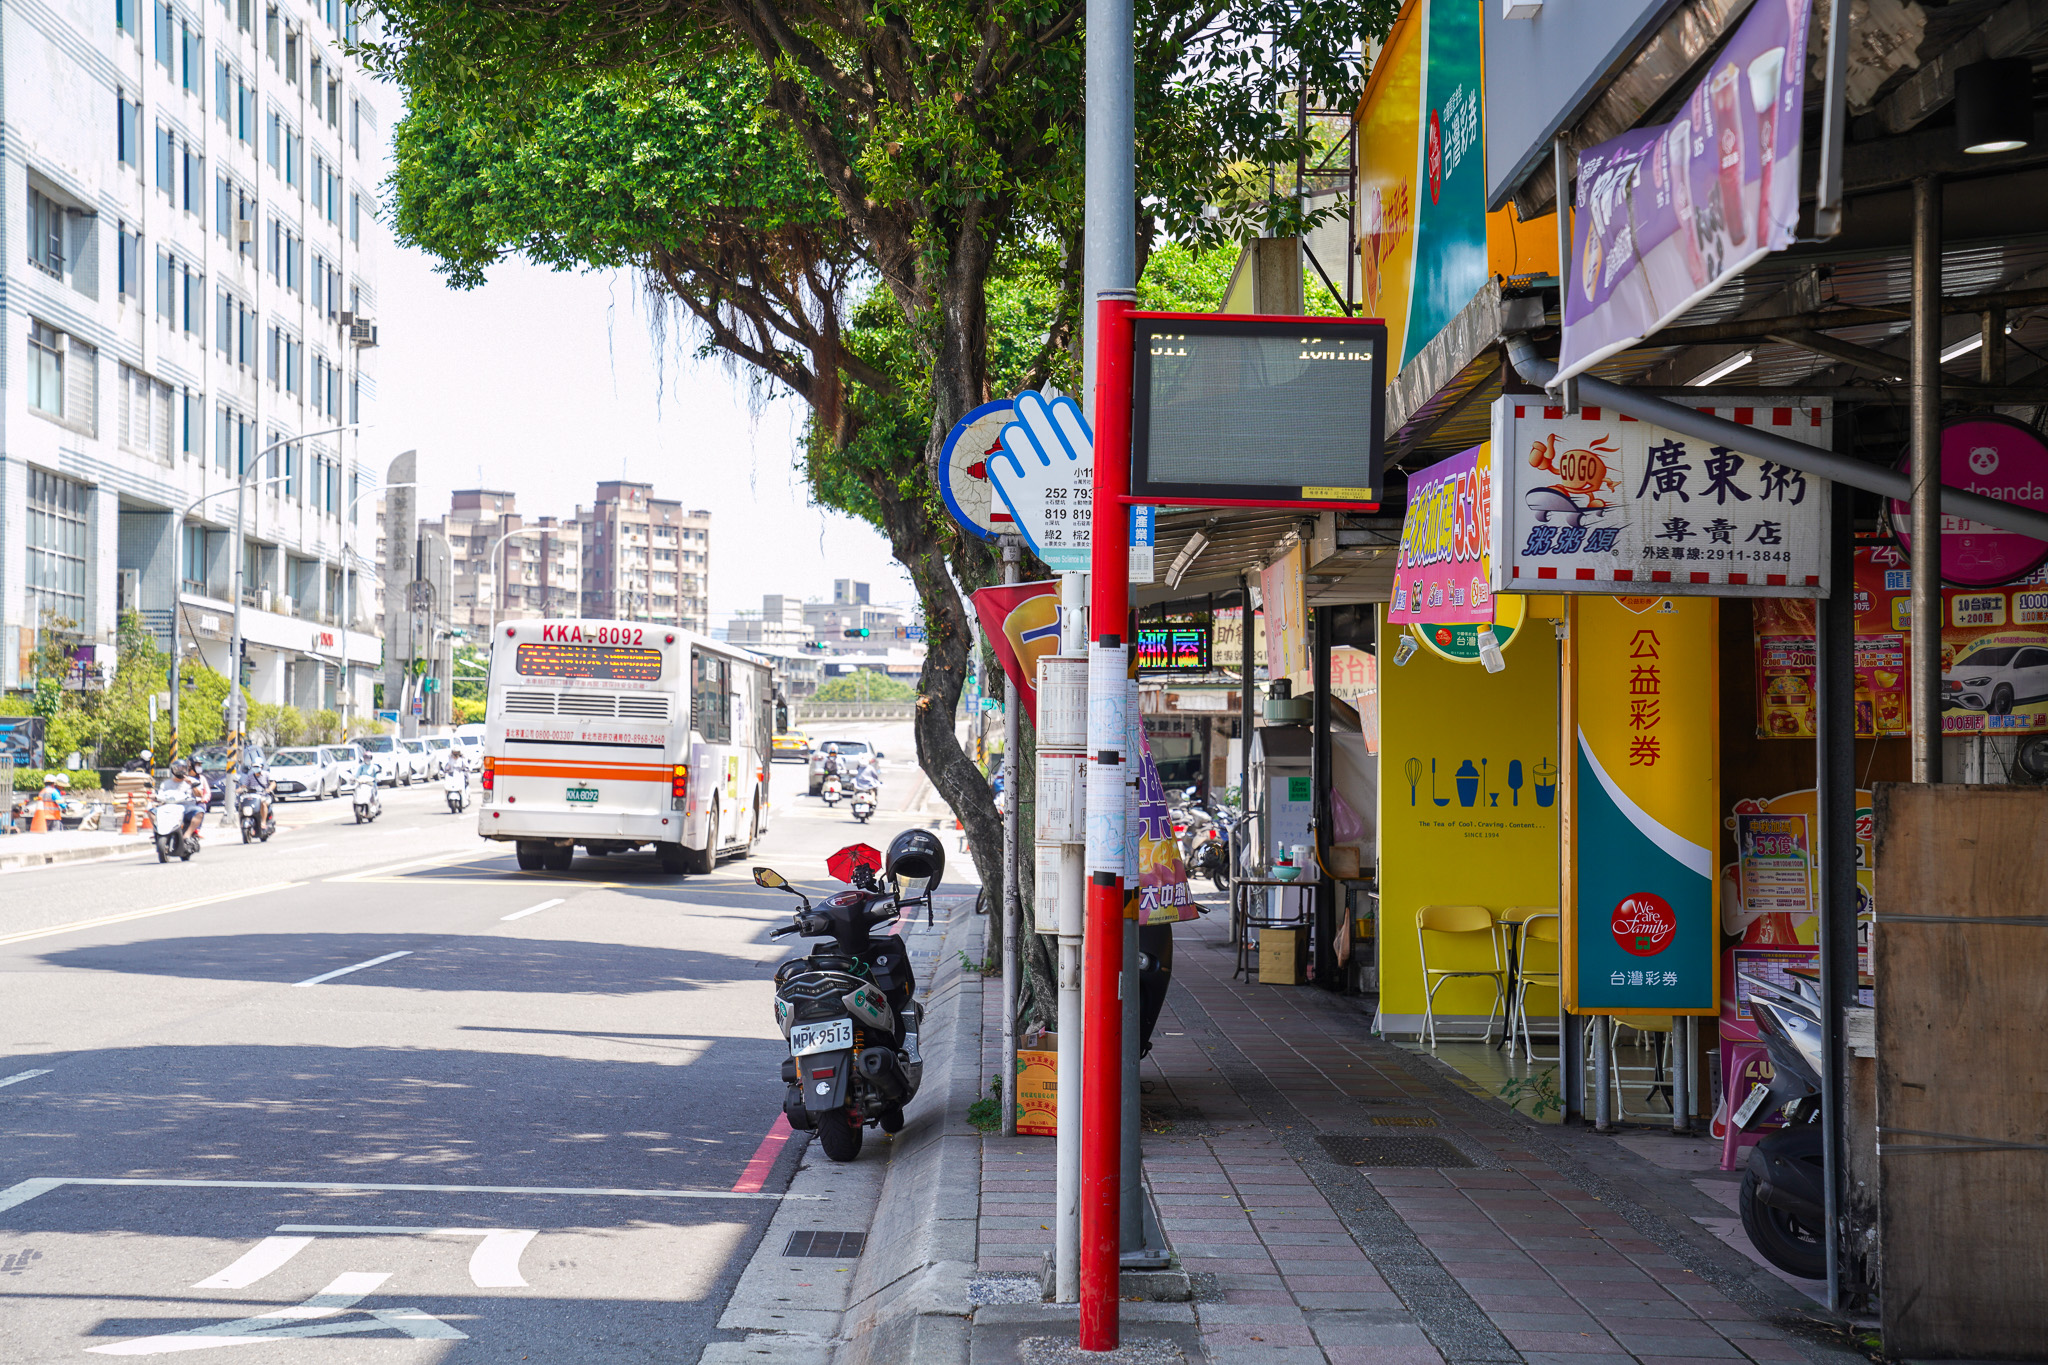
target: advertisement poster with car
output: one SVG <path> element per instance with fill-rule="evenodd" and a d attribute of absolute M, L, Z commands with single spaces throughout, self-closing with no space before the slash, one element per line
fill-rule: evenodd
<path fill-rule="evenodd" d="M 2048 565 L 2030 571 L 2022 582 L 1987 588 L 1944 587 L 1942 594 L 1943 734 L 2048 731 Z M 1903 548 L 1887 543 L 1858 546 L 1855 553 L 1856 733 L 1863 738 L 1909 735 L 1912 725 L 1908 665 L 1911 618 L 1911 567 Z M 1798 739 L 1814 737 L 1814 620 L 1811 602 L 1792 598 L 1757 603 L 1755 629 L 1760 738 Z"/>
<path fill-rule="evenodd" d="M 1571 415 L 1536 398 L 1503 395 L 1493 406 L 1489 556 L 1493 591 L 1780 597 L 1827 597 L 1829 589 L 1822 547 L 1829 499 L 1826 479 L 1593 406 Z M 1745 405 L 1698 406 L 1701 412 L 1825 449 L 1833 442 L 1830 401 L 1789 396 Z"/>

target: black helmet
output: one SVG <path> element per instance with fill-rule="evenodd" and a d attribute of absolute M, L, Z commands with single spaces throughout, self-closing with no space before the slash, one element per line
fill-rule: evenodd
<path fill-rule="evenodd" d="M 171 766 L 171 771 L 175 776 L 183 777 L 189 774 L 191 770 L 191 763 L 185 758 L 181 757 L 174 760 Z"/>
<path fill-rule="evenodd" d="M 915 828 L 899 833 L 889 844 L 884 863 L 886 875 L 893 880 L 903 879 L 912 884 L 902 889 L 919 894 L 937 886 L 943 877 L 945 858 L 941 841 L 927 829 Z"/>

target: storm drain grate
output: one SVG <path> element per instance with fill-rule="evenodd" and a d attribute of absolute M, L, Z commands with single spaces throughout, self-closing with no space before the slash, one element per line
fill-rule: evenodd
<path fill-rule="evenodd" d="M 1387 1115 L 1385 1116 L 1373 1116 L 1371 1121 L 1375 1126 L 1385 1127 L 1434 1128 L 1440 1126 L 1433 1117 L 1421 1115 Z"/>
<path fill-rule="evenodd" d="M 1316 1139 L 1331 1159 L 1341 1164 L 1372 1167 L 1469 1168 L 1475 1164 L 1446 1139 L 1426 1136 L 1386 1136 L 1322 1135 Z"/>
<path fill-rule="evenodd" d="M 783 1255 L 790 1257 L 838 1258 L 854 1258 L 861 1254 L 866 1238 L 865 1232 L 804 1230 L 792 1233 Z"/>

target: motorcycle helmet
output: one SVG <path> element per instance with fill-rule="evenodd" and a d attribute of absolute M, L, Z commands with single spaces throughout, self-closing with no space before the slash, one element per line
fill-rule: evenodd
<path fill-rule="evenodd" d="M 897 884 L 900 894 L 906 896 L 922 895 L 942 880 L 945 860 L 942 843 L 929 830 L 918 828 L 903 831 L 892 840 L 885 855 L 884 866 L 887 876 Z"/>
<path fill-rule="evenodd" d="M 173 760 L 170 768 L 173 775 L 182 778 L 189 777 L 192 768 L 189 760 L 181 757 Z"/>

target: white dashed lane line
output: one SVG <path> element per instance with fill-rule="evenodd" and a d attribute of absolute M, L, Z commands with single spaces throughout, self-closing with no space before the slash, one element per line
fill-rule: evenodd
<path fill-rule="evenodd" d="M 413 950 L 399 950 L 367 961 L 340 968 L 293 984 L 297 987 L 311 987 L 344 975 L 388 962 L 411 954 Z"/>
<path fill-rule="evenodd" d="M 564 898 L 554 898 L 516 912 L 501 917 L 501 922 L 514 921 L 564 903 Z"/>

